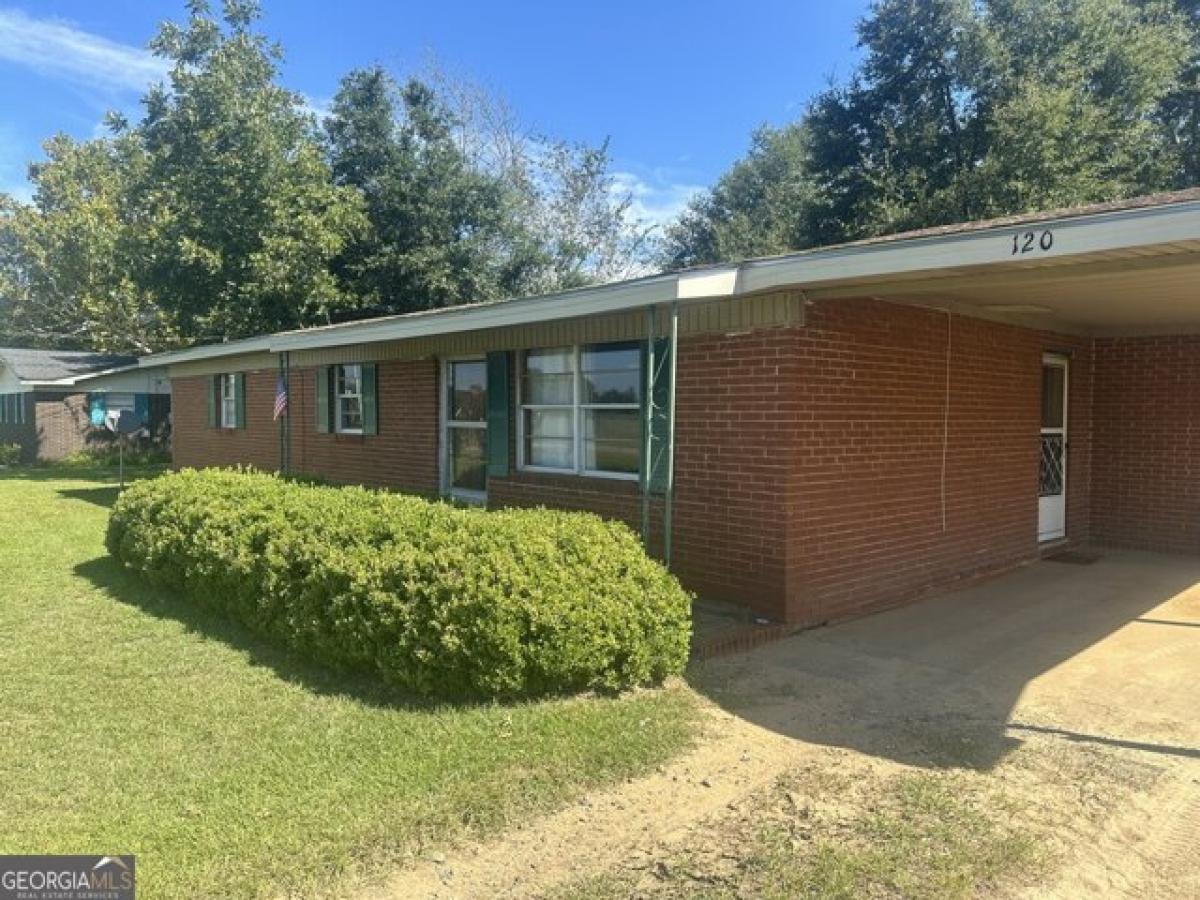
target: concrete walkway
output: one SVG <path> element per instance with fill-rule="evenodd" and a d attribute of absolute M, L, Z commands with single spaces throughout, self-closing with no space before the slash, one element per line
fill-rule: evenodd
<path fill-rule="evenodd" d="M 1028 732 L 1051 732 L 1076 741 L 1138 746 L 1150 753 L 1200 759 L 1200 559 L 1113 551 L 1086 565 L 1045 561 L 917 604 L 838 626 L 814 630 L 705 667 L 698 687 L 731 712 L 793 738 L 849 748 L 911 764 L 992 766 Z"/>

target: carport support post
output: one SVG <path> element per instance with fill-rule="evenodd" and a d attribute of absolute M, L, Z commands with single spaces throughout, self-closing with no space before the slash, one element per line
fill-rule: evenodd
<path fill-rule="evenodd" d="M 654 386 L 656 322 L 656 309 L 649 305 L 646 309 L 646 365 L 644 391 L 644 412 L 641 478 L 642 488 L 641 531 L 644 546 L 649 547 L 650 525 L 650 496 L 653 468 Z"/>
<path fill-rule="evenodd" d="M 663 556 L 665 565 L 670 568 L 672 555 L 674 471 L 674 454 L 676 419 L 676 384 L 679 316 L 678 302 L 674 301 L 671 306 L 670 317 L 668 375 L 668 394 L 665 492 L 664 499 L 664 545 Z"/>

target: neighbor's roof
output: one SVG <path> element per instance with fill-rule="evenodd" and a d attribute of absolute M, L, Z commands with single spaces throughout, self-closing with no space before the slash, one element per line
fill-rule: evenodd
<path fill-rule="evenodd" d="M 89 352 L 10 348 L 0 348 L 0 360 L 21 382 L 40 383 L 68 380 L 95 373 L 136 366 L 138 362 L 136 357 L 114 355 Z"/>
<path fill-rule="evenodd" d="M 467 305 L 285 332 L 145 357 L 141 365 L 165 365 L 244 353 L 313 349 L 439 335 L 632 310 L 667 303 L 729 298 L 779 290 L 808 290 L 836 284 L 856 284 L 915 275 L 943 273 L 974 267 L 1006 268 L 1085 258 L 1090 254 L 1141 252 L 1138 248 L 1189 244 L 1200 241 L 1200 188 L 1069 208 L 924 229 L 730 264 L 714 265 L 546 295 Z M 1030 258 L 1014 253 L 1012 236 L 1032 225 L 1053 229 L 1053 243 Z"/>

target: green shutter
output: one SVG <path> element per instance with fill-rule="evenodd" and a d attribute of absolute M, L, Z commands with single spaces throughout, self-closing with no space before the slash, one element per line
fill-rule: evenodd
<path fill-rule="evenodd" d="M 215 428 L 219 425 L 218 414 L 219 380 L 221 375 L 211 376 L 208 380 L 208 426 Z"/>
<path fill-rule="evenodd" d="M 510 388 L 510 353 L 503 351 L 487 353 L 487 477 L 505 477 L 509 474 Z"/>
<path fill-rule="evenodd" d="M 149 395 L 144 393 L 136 393 L 134 399 L 134 409 L 135 415 L 141 425 L 146 426 L 150 423 L 150 415 L 149 411 L 150 407 Z"/>
<path fill-rule="evenodd" d="M 327 434 L 330 430 L 331 386 L 332 371 L 331 367 L 319 367 L 316 372 L 316 431 Z"/>
<path fill-rule="evenodd" d="M 378 433 L 377 416 L 377 366 L 373 364 L 363 364 L 361 368 L 362 382 L 362 401 L 363 435 L 374 435 Z"/>
<path fill-rule="evenodd" d="M 659 338 L 654 340 L 654 364 L 653 391 L 654 413 L 647 436 L 644 404 L 642 412 L 642 442 L 649 440 L 652 464 L 648 477 L 648 488 L 651 492 L 662 493 L 666 489 L 669 447 L 670 355 L 670 343 L 668 338 Z M 642 376 L 643 394 L 648 376 L 646 369 L 648 362 L 648 355 L 643 344 L 642 362 L 643 370 Z M 647 473 L 642 473 L 643 488 L 647 487 Z M 643 396 L 643 405 L 647 399 Z M 645 456 L 643 448 L 643 461 Z"/>
<path fill-rule="evenodd" d="M 235 405 L 235 427 L 239 429 L 245 429 L 246 425 L 246 391 L 245 376 L 242 372 L 234 375 Z"/>

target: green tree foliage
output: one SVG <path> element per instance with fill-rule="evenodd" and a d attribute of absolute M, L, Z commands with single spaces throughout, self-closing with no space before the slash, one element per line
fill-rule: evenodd
<path fill-rule="evenodd" d="M 410 78 L 401 86 L 380 66 L 351 72 L 343 80 L 325 125 L 335 181 L 362 193 L 371 226 L 346 248 L 334 267 L 343 285 L 370 312 L 402 312 L 569 288 L 625 276 L 642 260 L 648 231 L 629 217 L 631 197 L 616 190 L 607 144 L 592 147 L 530 136 L 502 103 L 471 85 L 436 74 L 431 78 Z"/>
<path fill-rule="evenodd" d="M 31 167 L 35 192 L 30 206 L 9 201 L 0 228 L 0 292 L 8 306 L 0 312 L 10 341 L 69 349 L 85 347 L 108 351 L 145 352 L 170 341 L 171 327 L 149 293 L 133 279 L 135 247 L 130 239 L 139 213 L 129 204 L 130 185 L 144 173 L 147 158 L 139 142 L 131 136 L 79 142 L 61 134 L 46 142 L 47 160 Z"/>
<path fill-rule="evenodd" d="M 61 135 L 46 143 L 47 160 L 30 167 L 35 193 L 30 206 L 6 200 L 0 220 L 0 289 L 8 299 L 4 329 L 28 343 L 140 352 L 326 321 L 330 311 L 344 304 L 329 263 L 364 223 L 357 193 L 334 185 L 312 119 L 298 96 L 276 85 L 279 51 L 253 30 L 258 6 L 248 0 L 226 0 L 219 19 L 204 0 L 191 0 L 187 24 L 165 23 L 151 48 L 172 63 L 167 84 L 154 87 L 144 99 L 145 117 L 135 127 L 112 116 L 112 136 L 79 143 Z"/>
<path fill-rule="evenodd" d="M 1200 184 L 1200 40 L 1195 36 L 1200 36 L 1200 0 L 1178 0 L 1178 6 L 1187 18 L 1193 36 L 1190 59 L 1175 88 L 1160 104 L 1158 115 L 1159 123 L 1168 145 L 1174 178 L 1173 187 L 1182 188 Z"/>
<path fill-rule="evenodd" d="M 343 283 L 371 311 L 403 312 L 498 298 L 514 292 L 521 283 L 525 258 L 511 250 L 517 244 L 505 186 L 500 180 L 474 168 L 454 137 L 454 116 L 428 85 L 414 78 L 400 87 L 379 67 L 352 72 L 343 81 L 326 124 L 333 172 L 337 184 L 360 192 L 365 199 L 369 228 L 348 246 L 335 265 Z"/>
<path fill-rule="evenodd" d="M 764 127 L 754 133 L 750 153 L 722 176 L 713 189 L 694 200 L 677 221 L 667 228 L 662 250 L 667 268 L 682 268 L 714 261 L 780 253 L 811 243 L 805 230 L 806 222 L 794 212 L 810 207 L 814 199 L 814 186 L 808 161 L 808 141 L 805 128 L 799 124 L 778 129 Z"/>
<path fill-rule="evenodd" d="M 864 60 L 848 83 L 820 94 L 796 128 L 804 137 L 802 152 L 757 138 L 748 157 L 736 164 L 709 195 L 699 198 L 671 230 L 664 262 L 676 266 L 781 251 L 780 236 L 789 250 L 964 220 L 1110 199 L 1196 184 L 1200 98 L 1196 88 L 1200 44 L 1197 0 L 880 0 L 858 29 Z M 732 229 L 739 211 L 757 221 Z"/>
<path fill-rule="evenodd" d="M 259 13 L 253 0 L 225 0 L 222 21 L 213 16 L 206 0 L 189 0 L 190 18 L 184 27 L 168 22 L 153 42 L 152 50 L 173 63 L 168 84 L 154 87 L 145 101 L 146 115 L 137 131 L 149 157 L 145 178 L 138 183 L 135 197 L 148 218 L 140 240 L 138 279 L 148 287 L 188 341 L 238 337 L 323 321 L 343 302 L 329 264 L 363 223 L 357 195 L 333 184 L 310 114 L 306 113 L 300 97 L 276 84 L 280 50 L 252 29 Z"/>

